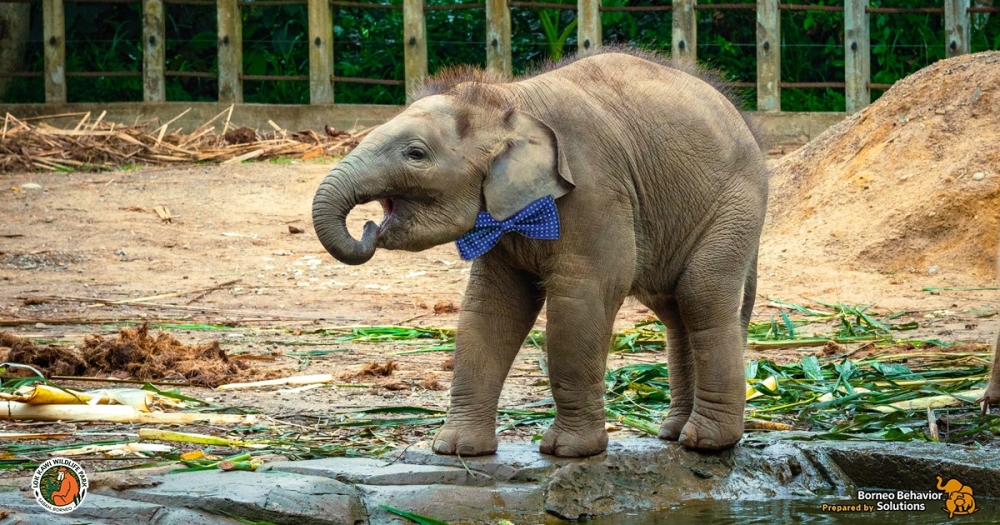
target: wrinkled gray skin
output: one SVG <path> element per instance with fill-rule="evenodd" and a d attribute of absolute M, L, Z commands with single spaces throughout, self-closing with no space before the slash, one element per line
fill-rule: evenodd
<path fill-rule="evenodd" d="M 767 185 L 762 153 L 743 117 L 723 95 L 696 77 L 627 54 L 609 53 L 589 57 L 515 83 L 464 82 L 444 93 L 419 99 L 394 119 L 373 131 L 321 184 L 313 204 L 314 225 L 322 243 L 338 260 L 355 265 L 369 260 L 376 247 L 416 251 L 453 241 L 472 228 L 481 208 L 501 220 L 546 194 L 556 197 L 563 231 L 558 241 L 534 240 L 508 233 L 491 251 L 474 261 L 459 320 L 450 410 L 432 445 L 436 453 L 469 456 L 494 454 L 497 399 L 511 364 L 544 303 L 547 310 L 547 348 L 551 389 L 556 405 L 556 419 L 541 441 L 540 452 L 567 457 L 590 456 L 604 451 L 608 443 L 603 403 L 605 366 L 614 317 L 629 294 L 647 306 L 666 324 L 672 405 L 658 435 L 698 450 L 733 446 L 742 436 L 745 398 L 743 350 L 756 287 L 756 255 L 766 207 Z M 380 227 L 369 221 L 361 241 L 353 240 L 345 228 L 345 216 L 355 205 L 379 199 L 387 213 Z"/>

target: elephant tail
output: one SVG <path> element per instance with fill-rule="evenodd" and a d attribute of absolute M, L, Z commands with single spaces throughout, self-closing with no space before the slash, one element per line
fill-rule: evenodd
<path fill-rule="evenodd" d="M 755 249 L 749 265 L 747 274 L 743 289 L 743 295 L 740 314 L 741 327 L 743 331 L 743 343 L 745 344 L 747 340 L 748 325 L 751 319 L 752 313 L 756 298 L 757 280 L 757 263 L 758 256 Z"/>

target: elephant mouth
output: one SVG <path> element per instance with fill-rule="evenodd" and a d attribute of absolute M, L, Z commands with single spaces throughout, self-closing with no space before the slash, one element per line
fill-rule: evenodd
<path fill-rule="evenodd" d="M 384 233 L 389 227 L 399 208 L 399 202 L 397 198 L 389 197 L 381 197 L 376 200 L 381 204 L 383 211 L 383 218 L 379 226 L 379 234 Z"/>

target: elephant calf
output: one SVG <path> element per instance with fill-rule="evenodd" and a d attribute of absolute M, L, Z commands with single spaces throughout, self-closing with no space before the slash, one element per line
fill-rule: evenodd
<path fill-rule="evenodd" d="M 495 431 L 498 396 L 514 359 L 544 304 L 547 310 L 547 351 L 556 418 L 539 444 L 542 453 L 566 457 L 590 456 L 605 451 L 604 376 L 613 320 L 627 295 L 652 309 L 666 327 L 672 403 L 658 436 L 699 450 L 732 447 L 742 437 L 745 396 L 743 350 L 756 287 L 756 257 L 767 201 L 767 179 L 761 149 L 743 116 L 723 94 L 705 81 L 650 55 L 608 51 L 576 60 L 529 78 L 505 82 L 481 72 L 452 73 L 431 82 L 425 93 L 393 119 L 370 133 L 323 181 L 313 201 L 314 228 L 327 251 L 346 264 L 368 262 L 377 247 L 415 251 L 458 240 L 463 257 L 474 259 L 457 331 L 454 378 L 447 421 L 435 436 L 432 449 L 440 454 L 485 455 L 497 451 Z M 361 240 L 350 237 L 345 218 L 353 206 L 378 200 L 385 210 L 382 223 L 367 222 Z"/>

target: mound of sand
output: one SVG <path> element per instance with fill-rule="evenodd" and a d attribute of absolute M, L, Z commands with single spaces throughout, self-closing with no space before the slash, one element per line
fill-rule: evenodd
<path fill-rule="evenodd" d="M 973 283 L 995 279 L 1000 207 L 1000 52 L 986 52 L 940 61 L 900 81 L 869 107 L 826 131 L 807 145 L 777 162 L 773 170 L 769 216 L 762 241 L 761 260 L 781 259 L 801 264 L 822 261 L 840 261 L 843 270 L 886 273 L 911 272 L 948 272 Z"/>

